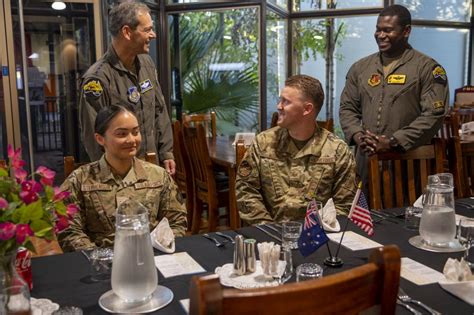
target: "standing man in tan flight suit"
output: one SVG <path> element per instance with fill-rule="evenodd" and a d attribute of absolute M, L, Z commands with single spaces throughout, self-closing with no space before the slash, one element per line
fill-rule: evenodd
<path fill-rule="evenodd" d="M 448 82 L 445 70 L 433 59 L 415 50 L 407 43 L 411 30 L 411 16 L 409 11 L 401 5 L 393 5 L 383 9 L 378 18 L 374 35 L 380 51 L 364 58 L 352 65 L 346 77 L 346 84 L 341 96 L 340 113 L 340 121 L 348 144 L 356 144 L 356 159 L 358 171 L 364 183 L 364 190 L 367 191 L 368 155 L 375 152 L 392 150 L 405 151 L 429 143 L 441 126 L 448 108 L 449 94 Z"/>
<path fill-rule="evenodd" d="M 278 104 L 278 126 L 262 132 L 257 135 L 242 161 L 238 170 L 236 186 L 240 218 L 250 224 L 258 224 L 266 222 L 277 222 L 304 219 L 309 201 L 314 198 L 324 204 L 332 197 L 336 208 L 340 212 L 349 212 L 357 188 L 354 157 L 345 142 L 317 125 L 316 118 L 322 107 L 324 96 L 320 81 L 307 75 L 296 75 L 287 79 Z"/>
<path fill-rule="evenodd" d="M 112 43 L 105 55 L 89 68 L 82 78 L 79 112 L 82 142 L 92 162 L 99 159 L 104 154 L 94 139 L 94 123 L 97 113 L 102 107 L 117 103 L 124 102 L 129 104 L 134 108 L 140 125 L 143 142 L 137 156 L 142 157 L 147 153 L 155 152 L 167 171 L 172 176 L 175 172 L 175 164 L 172 151 L 173 147 L 171 124 L 162 92 L 159 84 L 155 65 L 148 53 L 150 42 L 156 38 L 149 9 L 145 4 L 132 2 L 125 2 L 112 8 L 109 15 L 109 30 L 112 36 Z"/>

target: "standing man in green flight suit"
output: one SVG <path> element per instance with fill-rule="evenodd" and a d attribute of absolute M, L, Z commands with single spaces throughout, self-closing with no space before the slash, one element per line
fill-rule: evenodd
<path fill-rule="evenodd" d="M 347 143 L 356 145 L 356 159 L 358 171 L 364 183 L 364 190 L 367 191 L 368 178 L 368 155 L 377 152 L 392 150 L 405 151 L 429 143 L 441 126 L 448 108 L 449 96 L 448 82 L 445 70 L 433 59 L 417 51 L 409 45 L 408 40 L 411 30 L 411 16 L 409 11 L 401 5 L 393 5 L 383 9 L 378 18 L 374 36 L 380 51 L 364 58 L 352 65 L 346 77 L 346 84 L 341 96 L 340 111 L 340 121 Z"/>
<path fill-rule="evenodd" d="M 97 144 L 94 137 L 94 122 L 98 111 L 103 107 L 118 103 L 129 103 L 137 114 L 143 141 L 137 156 L 142 157 L 151 152 L 157 153 L 167 172 L 172 176 L 175 172 L 175 164 L 172 151 L 173 147 L 171 124 L 162 91 L 159 84 L 155 65 L 148 53 L 149 53 L 150 42 L 156 38 L 149 9 L 145 4 L 133 2 L 124 2 L 111 9 L 109 16 L 109 30 L 112 36 L 112 43 L 105 55 L 89 68 L 82 78 L 79 111 L 82 141 L 91 161 L 98 160 L 102 154 L 101 148 Z"/>

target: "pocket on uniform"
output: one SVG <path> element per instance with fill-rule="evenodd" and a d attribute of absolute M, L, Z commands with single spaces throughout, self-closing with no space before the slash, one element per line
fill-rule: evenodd
<path fill-rule="evenodd" d="M 262 186 L 262 190 L 269 192 L 270 194 L 274 194 L 275 197 L 279 197 L 285 195 L 285 181 L 284 183 L 285 178 L 288 179 L 288 176 L 284 172 L 287 167 L 284 162 L 275 159 L 269 158 L 262 158 L 261 169 Z M 262 174 L 267 175 L 262 177 Z"/>
<path fill-rule="evenodd" d="M 114 209 L 115 207 L 115 199 L 111 193 L 109 198 L 105 198 L 95 191 L 91 191 L 84 194 L 84 199 L 86 207 L 86 229 L 91 232 L 96 233 L 107 234 L 114 230 L 114 223 L 115 221 L 113 215 L 108 216 L 108 213 L 115 213 Z"/>

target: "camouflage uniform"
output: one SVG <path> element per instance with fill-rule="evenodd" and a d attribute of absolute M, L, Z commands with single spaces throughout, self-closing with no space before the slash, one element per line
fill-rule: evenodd
<path fill-rule="evenodd" d="M 286 128 L 275 127 L 257 135 L 252 145 L 247 151 L 245 156 L 240 165 L 237 176 L 237 201 L 241 219 L 250 224 L 275 221 L 295 220 L 304 218 L 307 205 L 312 197 L 325 204 L 329 198 L 333 198 L 337 210 L 348 213 L 356 191 L 355 166 L 353 155 L 344 141 L 338 138 L 328 131 L 318 127 L 313 136 L 302 149 L 298 151 Z"/>
<path fill-rule="evenodd" d="M 409 47 L 403 54 L 389 74 L 385 78 L 380 53 L 375 53 L 356 62 L 350 69 L 346 78 L 346 84 L 341 96 L 340 111 L 340 121 L 348 144 L 355 144 L 353 137 L 356 133 L 367 129 L 377 134 L 396 138 L 403 149 L 408 150 L 430 142 L 441 126 L 444 116 L 447 111 L 449 102 L 449 89 L 445 70 L 433 59 Z M 358 150 L 356 157 L 359 174 L 366 183 L 368 158 L 366 154 Z"/>
<path fill-rule="evenodd" d="M 61 186 L 61 190 L 72 192 L 68 201 L 77 203 L 80 207 L 80 211 L 75 217 L 70 227 L 58 236 L 63 250 L 77 250 L 95 247 L 105 247 L 113 245 L 115 226 L 115 214 L 117 202 L 121 202 L 125 198 L 131 198 L 143 204 L 149 211 L 150 231 L 154 229 L 163 217 L 167 217 L 176 237 L 184 235 L 187 226 L 186 211 L 179 193 L 174 182 L 164 169 L 154 164 L 143 161 L 139 159 L 134 159 L 133 167 L 123 179 L 112 174 L 110 167 L 103 156 L 99 161 L 93 162 L 77 169 L 69 176 Z"/>
<path fill-rule="evenodd" d="M 118 105 L 127 103 L 135 109 L 142 137 L 142 144 L 138 153 L 138 157 L 143 157 L 146 153 L 157 152 L 160 161 L 173 159 L 173 143 L 171 125 L 164 98 L 158 80 L 155 66 L 150 56 L 146 54 L 137 55 L 136 62 L 137 75 L 128 71 L 119 60 L 112 46 L 111 46 L 105 55 L 89 68 L 87 72 L 83 75 L 80 96 L 79 115 L 81 130 L 81 139 L 91 161 L 99 160 L 103 152 L 94 137 L 94 124 L 96 115 L 100 108 L 113 104 Z"/>

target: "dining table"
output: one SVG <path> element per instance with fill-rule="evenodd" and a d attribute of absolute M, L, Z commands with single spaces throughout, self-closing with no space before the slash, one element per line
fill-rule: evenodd
<path fill-rule="evenodd" d="M 32 258 L 33 288 L 30 296 L 37 298 L 46 298 L 63 306 L 79 306 L 85 314 L 108 314 L 98 306 L 99 297 L 111 289 L 111 281 L 92 281 L 90 277 L 90 263 L 81 252 L 71 252 L 58 255 Z M 189 298 L 190 281 L 193 276 L 213 273 L 217 267 L 232 263 L 234 250 L 232 242 L 226 242 L 224 246 L 217 247 L 214 243 L 200 234 L 175 238 L 176 253 L 185 252 L 193 258 L 205 271 L 197 274 L 188 274 L 165 278 L 158 268 L 158 284 L 170 288 L 174 295 L 172 303 L 152 314 L 185 315 L 186 311 L 182 302 Z M 426 251 L 410 245 L 408 240 L 419 233 L 405 228 L 404 219 L 398 215 L 404 212 L 404 208 L 384 210 L 386 219 L 377 219 L 374 228 L 375 232 L 371 239 L 383 245 L 395 244 L 400 248 L 401 256 L 410 258 L 441 273 L 448 258 L 461 259 L 463 252 L 441 253 Z M 474 314 L 474 307 L 447 292 L 437 283 L 418 285 L 402 277 L 399 284 L 408 295 L 426 304 L 444 314 Z M 371 249 L 354 251 L 341 247 L 338 255 L 343 261 L 343 266 L 339 268 L 324 267 L 323 260 L 329 256 L 327 247 L 323 246 L 311 255 L 304 257 L 296 250 L 292 251 L 294 268 L 304 262 L 313 262 L 323 266 L 323 277 L 367 263 Z M 278 242 L 271 236 L 251 225 L 234 230 L 221 231 L 232 237 L 239 235 L 254 239 L 258 242 Z M 474 217 L 474 199 L 460 199 L 456 204 L 456 213 L 465 216 Z M 347 230 L 368 237 L 361 229 L 342 215 L 338 215 L 338 220 L 342 228 L 347 225 Z M 411 314 L 406 309 L 397 305 L 396 314 Z M 336 253 L 337 243 L 330 241 L 329 246 L 332 253 Z M 155 250 L 155 256 L 169 255 Z M 223 242 L 225 238 L 219 238 L 215 233 L 208 233 Z M 469 259 L 474 262 L 474 254 L 471 250 Z M 415 307 L 423 314 L 429 314 L 422 309 Z M 295 281 L 294 273 L 289 281 Z"/>

